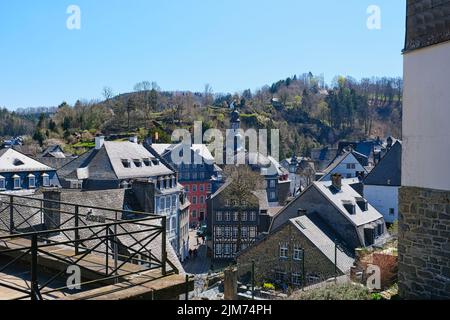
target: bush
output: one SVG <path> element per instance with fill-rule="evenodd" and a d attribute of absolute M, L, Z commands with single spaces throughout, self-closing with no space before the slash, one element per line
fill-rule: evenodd
<path fill-rule="evenodd" d="M 333 284 L 317 289 L 313 289 L 309 291 L 303 292 L 298 292 L 293 294 L 290 298 L 290 300 L 369 300 L 372 298 L 368 289 L 368 288 L 355 284 Z"/>
<path fill-rule="evenodd" d="M 269 283 L 264 283 L 263 288 L 265 290 L 275 290 L 275 286 L 273 284 Z"/>

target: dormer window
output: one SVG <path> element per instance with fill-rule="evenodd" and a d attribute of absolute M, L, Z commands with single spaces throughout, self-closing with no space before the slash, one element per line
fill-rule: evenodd
<path fill-rule="evenodd" d="M 153 165 L 157 166 L 158 164 L 159 166 L 159 160 L 155 159 L 152 160 Z"/>
<path fill-rule="evenodd" d="M 11 178 L 13 178 L 14 188 L 14 189 L 18 190 L 16 189 L 21 189 L 21 180 L 20 176 L 16 175 L 15 175 Z"/>
<path fill-rule="evenodd" d="M 131 162 L 127 159 L 122 159 L 121 161 L 125 169 L 126 168 L 131 168 Z"/>
<path fill-rule="evenodd" d="M 42 176 L 43 182 L 43 186 L 45 187 L 49 187 L 50 185 L 50 179 L 48 174 L 43 174 Z"/>
<path fill-rule="evenodd" d="M 176 180 L 175 176 L 172 176 L 172 188 L 175 188 L 176 184 Z"/>
<path fill-rule="evenodd" d="M 31 175 L 28 175 L 28 187 L 31 189 L 36 188 L 36 180 L 34 175 L 33 174 L 29 174 Z"/>
<path fill-rule="evenodd" d="M 6 181 L 4 177 L 2 176 L 0 176 L 0 190 L 5 190 L 6 188 Z"/>
<path fill-rule="evenodd" d="M 133 162 L 135 166 L 139 168 L 142 167 L 142 163 L 141 160 L 137 159 L 134 159 Z"/>
<path fill-rule="evenodd" d="M 143 162 L 146 167 L 147 167 L 151 166 L 151 162 L 150 159 L 143 159 Z"/>
<path fill-rule="evenodd" d="M 164 179 L 163 178 L 159 178 L 159 189 L 162 190 L 164 189 Z"/>
<path fill-rule="evenodd" d="M 171 188 L 170 183 L 171 179 L 170 181 L 170 177 L 166 177 L 165 179 L 166 183 L 166 188 L 169 189 Z"/>
<path fill-rule="evenodd" d="M 342 203 L 347 212 L 351 215 L 355 215 L 356 213 L 355 205 L 352 201 L 346 200 L 342 200 Z"/>

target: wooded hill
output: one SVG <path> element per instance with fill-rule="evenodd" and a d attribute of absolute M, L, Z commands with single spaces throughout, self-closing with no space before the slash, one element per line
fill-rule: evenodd
<path fill-rule="evenodd" d="M 293 152 L 307 156 L 312 148 L 332 144 L 345 139 L 362 139 L 379 136 L 383 137 L 391 135 L 401 138 L 402 78 L 369 78 L 358 81 L 350 77 L 336 77 L 332 84 L 326 86 L 321 78 L 310 73 L 291 77 L 263 87 L 253 92 L 249 89 L 236 94 L 214 94 L 210 86 L 206 85 L 203 93 L 162 91 L 155 83 L 145 82 L 137 83 L 133 92 L 115 96 L 110 88 L 103 89 L 104 101 L 78 101 L 73 107 L 63 102 L 52 116 L 41 116 L 36 124 L 35 139 L 44 144 L 47 139 L 62 139 L 69 145 L 91 141 L 96 134 L 124 136 L 134 133 L 141 137 L 158 132 L 159 142 L 169 142 L 172 131 L 176 128 L 191 128 L 194 121 L 203 121 L 205 130 L 209 128 L 228 129 L 230 106 L 234 105 L 240 109 L 243 128 L 280 128 L 281 148 L 281 157 L 289 157 Z"/>

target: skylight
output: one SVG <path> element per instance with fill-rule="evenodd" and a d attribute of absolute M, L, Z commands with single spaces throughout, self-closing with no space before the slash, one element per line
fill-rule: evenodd
<path fill-rule="evenodd" d="M 20 166 L 24 165 L 24 162 L 19 159 L 15 159 L 13 162 L 13 165 L 16 166 Z"/>

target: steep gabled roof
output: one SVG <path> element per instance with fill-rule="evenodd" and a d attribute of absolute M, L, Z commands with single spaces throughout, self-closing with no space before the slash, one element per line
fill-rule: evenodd
<path fill-rule="evenodd" d="M 368 175 L 364 180 L 365 185 L 392 186 L 401 186 L 401 172 L 402 150 L 402 143 L 398 140 L 381 160 L 378 164 Z"/>
<path fill-rule="evenodd" d="M 347 220 L 357 227 L 363 225 L 382 219 L 384 217 L 375 208 L 368 203 L 366 211 L 362 211 L 360 207 L 356 203 L 356 199 L 362 196 L 354 189 L 351 186 L 347 181 L 343 179 L 340 191 L 335 190 L 331 181 L 319 181 L 313 183 L 314 188 L 318 190 Z M 350 214 L 345 208 L 344 203 L 352 203 L 355 208 L 354 214 Z"/>
<path fill-rule="evenodd" d="M 13 149 L 9 148 L 0 150 L 0 172 L 14 172 L 37 171 L 50 171 L 54 170 L 54 169 L 40 162 Z"/>
<path fill-rule="evenodd" d="M 351 156 L 355 157 L 355 158 L 358 162 L 364 169 L 366 171 L 367 171 L 363 166 L 358 158 L 361 157 L 365 157 L 364 155 L 360 154 L 353 150 L 352 151 L 348 151 L 339 156 L 334 160 L 332 162 L 324 171 L 324 175 L 322 179 L 328 174 L 331 172 L 343 162 L 347 157 Z"/>
<path fill-rule="evenodd" d="M 313 243 L 316 248 L 320 251 L 333 263 L 335 263 L 335 254 L 337 254 L 337 258 L 336 260 L 338 269 L 344 274 L 349 272 L 354 263 L 354 257 L 350 254 L 350 250 L 344 247 L 342 241 L 339 241 L 340 247 L 337 251 L 335 241 L 339 239 L 339 236 L 326 225 L 316 214 L 311 214 L 309 215 L 304 215 L 290 220 L 290 223 L 309 240 Z"/>

